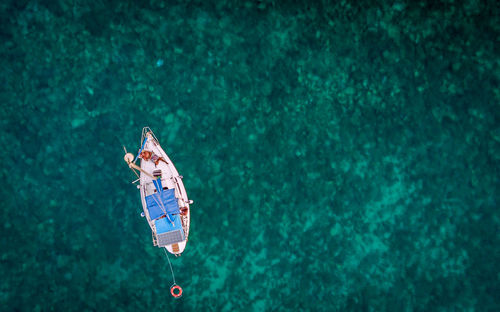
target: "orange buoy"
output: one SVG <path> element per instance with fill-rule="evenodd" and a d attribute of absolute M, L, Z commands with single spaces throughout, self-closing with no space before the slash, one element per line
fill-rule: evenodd
<path fill-rule="evenodd" d="M 182 289 L 179 285 L 173 284 L 170 290 L 171 294 L 174 298 L 178 298 L 182 296 Z"/>

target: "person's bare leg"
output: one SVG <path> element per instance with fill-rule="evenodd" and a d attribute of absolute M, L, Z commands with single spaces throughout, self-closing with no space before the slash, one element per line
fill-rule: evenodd
<path fill-rule="evenodd" d="M 160 160 L 166 163 L 167 164 L 169 163 L 162 157 L 160 157 L 159 160 L 160 162 Z"/>

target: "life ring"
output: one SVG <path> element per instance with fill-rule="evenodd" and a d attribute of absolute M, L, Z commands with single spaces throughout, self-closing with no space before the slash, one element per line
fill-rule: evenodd
<path fill-rule="evenodd" d="M 173 284 L 170 290 L 171 294 L 174 298 L 178 298 L 182 296 L 182 288 L 178 285 L 174 284 L 174 286 Z M 178 293 L 175 292 L 175 290 L 178 290 Z"/>

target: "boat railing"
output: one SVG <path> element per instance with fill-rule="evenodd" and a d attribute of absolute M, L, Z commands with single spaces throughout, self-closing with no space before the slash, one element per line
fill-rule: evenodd
<path fill-rule="evenodd" d="M 152 130 L 148 127 L 144 127 L 142 130 L 141 147 L 148 133 L 150 133 L 154 140 L 159 144 L 159 141 Z"/>
<path fill-rule="evenodd" d="M 152 232 L 152 236 L 153 246 L 157 246 L 158 244 L 156 236 L 154 233 L 155 232 Z"/>

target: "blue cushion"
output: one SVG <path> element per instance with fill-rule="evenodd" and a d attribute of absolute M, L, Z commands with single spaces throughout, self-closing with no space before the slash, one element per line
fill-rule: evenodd
<path fill-rule="evenodd" d="M 181 221 L 179 215 L 169 215 L 170 219 L 169 221 L 168 217 L 167 217 L 155 220 L 156 232 L 158 234 L 159 234 L 176 230 L 182 229 L 182 226 Z M 174 221 L 174 225 L 173 226 L 170 220 Z"/>
<path fill-rule="evenodd" d="M 145 198 L 150 217 L 153 220 L 165 215 L 165 212 L 171 214 L 175 214 L 179 213 L 179 208 L 177 199 L 175 196 L 175 189 L 167 189 L 160 193 L 156 193 L 148 196 Z M 163 203 L 163 206 L 160 204 Z"/>

